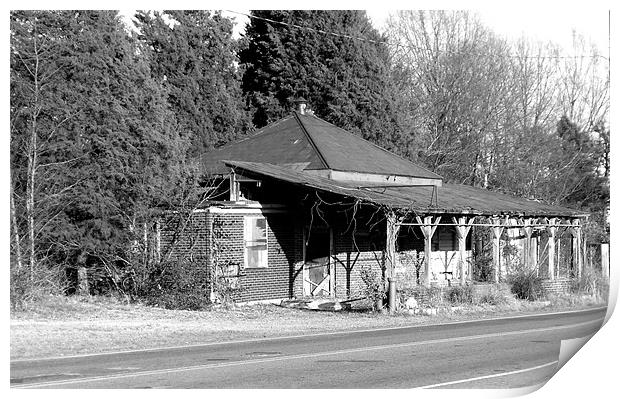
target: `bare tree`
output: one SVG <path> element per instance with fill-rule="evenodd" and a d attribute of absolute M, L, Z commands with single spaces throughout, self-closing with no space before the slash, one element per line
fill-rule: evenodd
<path fill-rule="evenodd" d="M 412 129 L 423 149 L 423 159 L 427 165 L 450 180 L 475 185 L 485 185 L 493 168 L 494 157 L 493 150 L 504 113 L 503 100 L 509 87 L 505 77 L 508 66 L 505 56 L 509 53 L 507 44 L 482 25 L 476 16 L 466 12 L 422 11 L 402 11 L 390 20 L 388 34 L 393 44 L 393 57 L 407 72 L 407 90 L 403 93 L 409 100 L 409 106 L 414 122 Z"/>

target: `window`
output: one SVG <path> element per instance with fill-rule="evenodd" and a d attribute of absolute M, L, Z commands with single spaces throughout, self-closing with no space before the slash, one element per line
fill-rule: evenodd
<path fill-rule="evenodd" d="M 267 235 L 267 226 L 266 219 L 262 217 L 245 217 L 244 230 L 245 252 L 244 260 L 245 260 L 245 268 L 259 268 L 268 266 Z"/>

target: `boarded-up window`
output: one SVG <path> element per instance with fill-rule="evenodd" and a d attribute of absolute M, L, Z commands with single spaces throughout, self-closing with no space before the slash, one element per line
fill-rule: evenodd
<path fill-rule="evenodd" d="M 266 219 L 263 217 L 245 217 L 244 230 L 245 252 L 245 268 L 259 268 L 268 266 L 267 227 Z"/>
<path fill-rule="evenodd" d="M 439 226 L 436 231 L 431 241 L 432 251 L 453 251 L 458 250 L 458 241 L 456 237 L 456 231 L 450 226 Z"/>

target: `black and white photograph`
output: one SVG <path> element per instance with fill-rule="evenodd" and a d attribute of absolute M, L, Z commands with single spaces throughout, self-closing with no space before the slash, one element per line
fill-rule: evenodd
<path fill-rule="evenodd" d="M 611 243 L 611 124 L 610 91 L 613 11 L 604 3 L 574 5 L 551 2 L 548 8 L 511 3 L 511 8 L 413 3 L 359 4 L 289 3 L 273 8 L 267 3 L 156 3 L 103 11 L 104 4 L 62 6 L 11 4 L 6 28 L 9 57 L 8 167 L 4 184 L 10 215 L 5 226 L 9 262 L 10 394 L 43 389 L 254 389 L 257 393 L 292 388 L 305 395 L 331 395 L 331 389 L 415 389 L 415 394 L 444 392 L 448 396 L 507 397 L 548 389 L 546 396 L 571 396 L 571 387 L 597 381 L 613 387 L 606 360 L 579 361 L 580 352 L 588 352 L 615 307 L 618 280 Z M 581 371 L 556 393 L 545 385 L 577 365 Z M 608 338 L 602 344 L 610 358 L 618 356 L 617 342 Z"/>

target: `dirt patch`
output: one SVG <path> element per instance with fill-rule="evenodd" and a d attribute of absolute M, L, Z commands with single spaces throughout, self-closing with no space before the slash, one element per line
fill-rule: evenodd
<path fill-rule="evenodd" d="M 441 311 L 435 316 L 410 315 L 402 311 L 394 315 L 365 312 L 324 312 L 282 308 L 275 305 L 242 306 L 231 309 L 217 308 L 207 311 L 175 311 L 134 304 L 122 304 L 111 298 L 78 298 L 50 297 L 30 309 L 11 313 L 10 339 L 11 343 L 11 359 L 33 358 L 187 345 L 243 339 L 374 328 L 424 324 L 485 318 L 505 314 L 523 314 L 533 312 L 560 310 L 548 303 L 531 303 L 512 308 L 480 307 L 463 308 L 456 311 Z M 595 302 L 581 304 L 581 308 L 597 306 Z"/>

